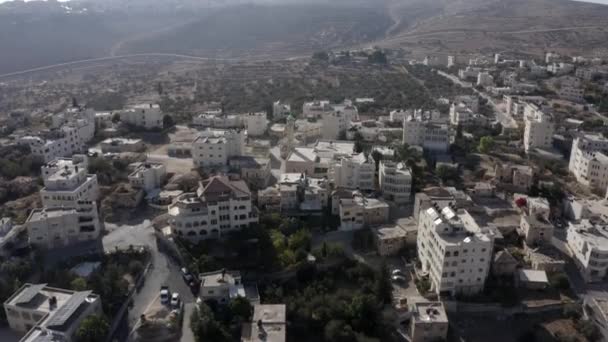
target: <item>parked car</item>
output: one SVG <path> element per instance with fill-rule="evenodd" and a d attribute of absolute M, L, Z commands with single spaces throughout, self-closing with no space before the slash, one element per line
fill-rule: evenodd
<path fill-rule="evenodd" d="M 170 294 L 169 287 L 167 286 L 161 286 L 160 295 L 160 300 L 162 304 L 168 304 L 170 300 L 171 295 Z"/>
<path fill-rule="evenodd" d="M 398 276 L 396 275 L 403 276 L 404 276 L 404 274 L 402 270 L 400 269 L 394 269 L 393 271 L 392 269 L 391 275 L 394 276 Z"/>
<path fill-rule="evenodd" d="M 179 293 L 176 292 L 172 294 L 171 299 L 171 306 L 177 307 L 178 305 L 179 307 L 180 299 Z"/>

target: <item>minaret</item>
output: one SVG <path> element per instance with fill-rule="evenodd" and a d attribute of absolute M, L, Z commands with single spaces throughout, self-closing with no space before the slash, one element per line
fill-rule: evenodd
<path fill-rule="evenodd" d="M 285 160 L 294 147 L 294 143 L 295 139 L 294 137 L 295 131 L 295 119 L 292 114 L 289 114 L 286 120 L 286 124 L 284 132 L 284 137 L 281 148 L 281 157 Z"/>

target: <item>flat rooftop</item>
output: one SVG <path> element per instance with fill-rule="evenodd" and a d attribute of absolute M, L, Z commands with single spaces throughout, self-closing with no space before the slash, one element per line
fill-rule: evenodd
<path fill-rule="evenodd" d="M 448 318 L 444 307 L 441 302 L 418 302 L 414 304 L 413 317 L 415 324 L 448 323 Z"/>
<path fill-rule="evenodd" d="M 27 222 L 35 222 L 45 220 L 49 218 L 55 218 L 70 214 L 76 214 L 76 208 L 68 208 L 57 207 L 53 208 L 34 209 L 28 218 Z"/>

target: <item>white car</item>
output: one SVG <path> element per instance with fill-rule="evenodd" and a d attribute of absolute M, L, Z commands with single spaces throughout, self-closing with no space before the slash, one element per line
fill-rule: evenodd
<path fill-rule="evenodd" d="M 160 300 L 162 304 L 165 304 L 169 303 L 170 299 L 170 295 L 169 288 L 166 286 L 162 286 L 160 292 Z"/>
<path fill-rule="evenodd" d="M 400 275 L 393 275 L 391 278 L 392 281 L 398 283 L 406 283 L 406 278 L 404 276 Z"/>
<path fill-rule="evenodd" d="M 177 307 L 178 306 L 180 302 L 180 298 L 179 293 L 176 292 L 172 294 L 171 299 L 171 305 L 175 307 Z"/>
<path fill-rule="evenodd" d="M 404 276 L 404 274 L 402 270 L 400 269 L 394 269 L 393 271 L 392 269 L 391 275 L 394 276 Z"/>

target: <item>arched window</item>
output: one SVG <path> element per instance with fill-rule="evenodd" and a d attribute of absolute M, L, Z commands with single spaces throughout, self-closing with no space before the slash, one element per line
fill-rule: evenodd
<path fill-rule="evenodd" d="M 193 231 L 190 231 L 186 234 L 189 236 L 194 236 L 197 234 Z"/>

